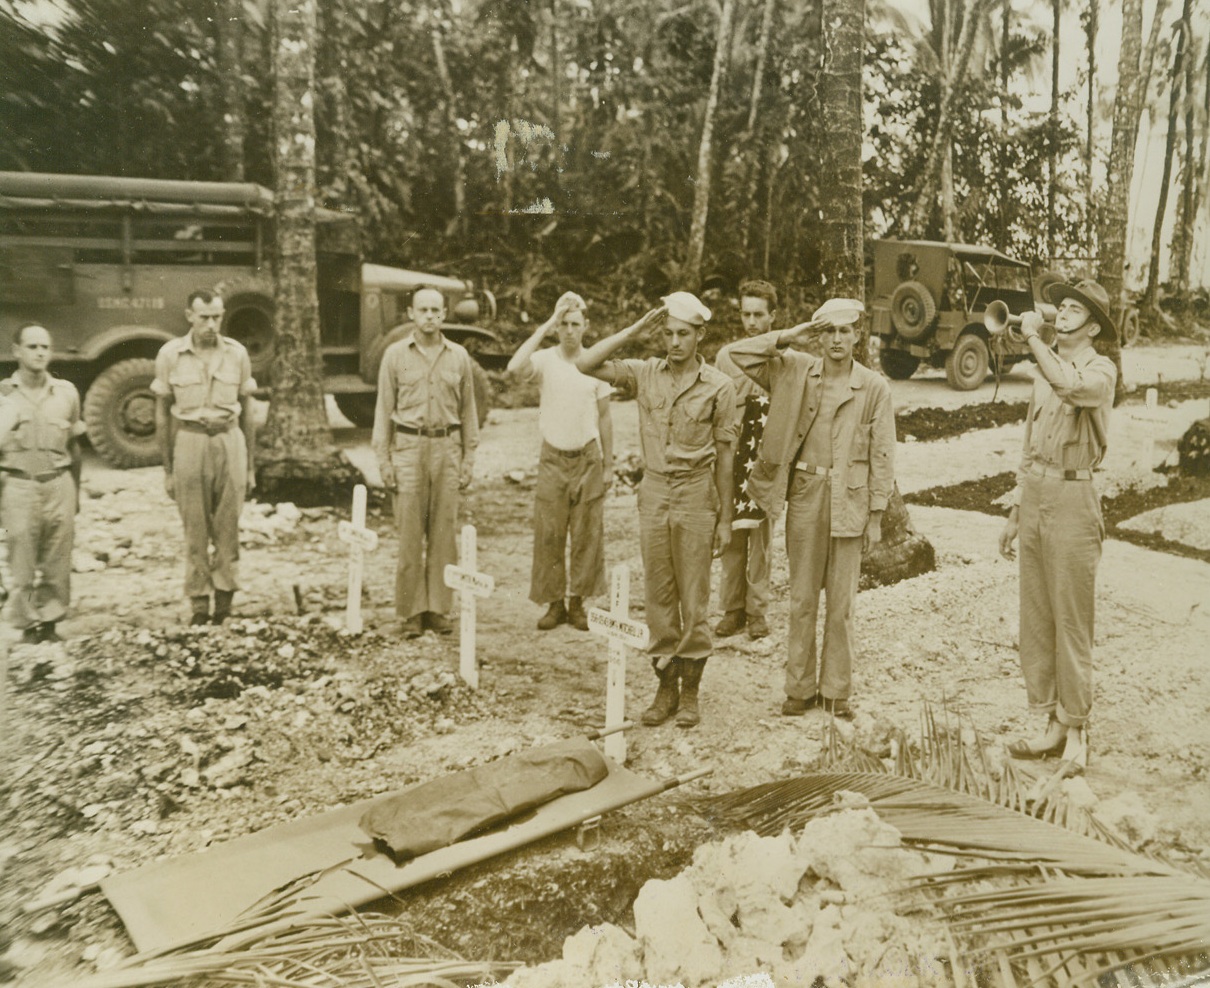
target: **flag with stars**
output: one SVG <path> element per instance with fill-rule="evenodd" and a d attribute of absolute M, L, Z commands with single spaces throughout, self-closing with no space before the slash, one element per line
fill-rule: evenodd
<path fill-rule="evenodd" d="M 748 396 L 744 405 L 739 438 L 735 452 L 733 473 L 734 507 L 732 529 L 756 528 L 766 517 L 765 512 L 753 501 L 748 492 L 748 480 L 756 463 L 758 451 L 768 417 L 770 401 L 768 395 L 759 391 Z"/>

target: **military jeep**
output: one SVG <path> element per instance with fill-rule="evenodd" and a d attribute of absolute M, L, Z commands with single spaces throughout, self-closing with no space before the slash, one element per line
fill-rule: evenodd
<path fill-rule="evenodd" d="M 914 373 L 922 361 L 945 369 L 947 381 L 954 390 L 971 391 L 984 382 L 994 361 L 1003 370 L 1029 356 L 1028 346 L 1008 333 L 991 333 L 984 324 L 984 314 L 991 302 L 1002 301 L 1011 316 L 1038 309 L 1053 324 L 1053 308 L 1038 302 L 1041 284 L 1035 284 L 1030 266 L 992 248 L 943 242 L 882 240 L 873 243 L 872 333 L 880 337 L 879 357 L 882 369 L 892 379 L 905 380 Z"/>
<path fill-rule="evenodd" d="M 36 321 L 45 325 L 55 341 L 53 372 L 75 382 L 83 396 L 83 415 L 93 449 L 113 466 L 134 467 L 159 463 L 151 386 L 158 347 L 187 330 L 185 307 L 188 294 L 199 287 L 220 290 L 225 301 L 223 332 L 247 346 L 257 381 L 271 394 L 274 356 L 273 195 L 259 185 L 0 172 L 0 373 L 12 372 L 9 341 L 19 324 Z M 494 317 L 494 299 L 460 279 L 362 262 L 356 218 L 339 212 L 318 209 L 316 230 L 318 295 L 324 384 L 344 414 L 360 426 L 372 422 L 378 370 L 386 340 L 402 335 L 412 290 L 423 284 L 437 288 L 445 295 L 451 320 L 442 330 L 474 352 L 480 418 L 486 417 L 490 392 L 483 367 L 503 367 L 508 359 L 494 333 L 475 324 L 484 310 Z"/>

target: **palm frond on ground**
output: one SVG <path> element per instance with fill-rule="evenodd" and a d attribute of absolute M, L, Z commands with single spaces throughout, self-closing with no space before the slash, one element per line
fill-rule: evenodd
<path fill-rule="evenodd" d="M 882 758 L 845 741 L 833 724 L 827 729 L 817 771 L 801 777 L 757 786 L 711 799 L 707 812 L 765 835 L 799 829 L 812 818 L 853 804 L 843 793 L 858 793 L 880 817 L 900 831 L 905 844 L 922 851 L 957 856 L 963 861 L 952 870 L 921 876 L 904 890 L 924 895 L 942 914 L 967 955 L 993 983 L 1004 984 L 1119 984 L 1113 971 L 1124 971 L 1122 984 L 1210 984 L 1205 953 L 1210 943 L 1210 880 L 1131 849 L 1091 813 L 1068 802 L 1061 789 L 1065 768 L 1048 777 L 1032 778 L 1010 760 L 997 766 L 979 735 L 925 709 L 919 744 L 895 731 Z"/>
<path fill-rule="evenodd" d="M 351 913 L 348 917 L 309 917 L 294 928 L 273 927 L 273 932 L 262 937 L 247 936 L 229 950 L 217 945 L 183 951 L 137 955 L 124 965 L 77 983 L 77 988 L 135 988 L 139 986 L 175 986 L 179 988 L 229 988 L 251 985 L 273 988 L 415 988 L 459 988 L 468 983 L 489 982 L 518 966 L 513 963 L 468 962 L 414 932 L 400 921 L 383 915 Z"/>

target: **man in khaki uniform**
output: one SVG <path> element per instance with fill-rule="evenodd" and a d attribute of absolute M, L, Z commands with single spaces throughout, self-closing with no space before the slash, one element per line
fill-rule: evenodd
<path fill-rule="evenodd" d="M 30 323 L 16 330 L 13 349 L 18 367 L 12 376 L 0 383 L 0 472 L 4 473 L 0 493 L 0 519 L 7 533 L 10 571 L 13 579 L 11 617 L 15 626 L 23 629 L 22 642 L 60 641 L 55 624 L 64 617 L 70 601 L 71 556 L 78 499 L 80 454 L 77 439 L 84 431 L 76 386 L 47 372 L 52 353 L 51 335 L 40 324 Z"/>
<path fill-rule="evenodd" d="M 239 342 L 220 334 L 224 308 L 221 296 L 202 288 L 190 294 L 186 311 L 189 332 L 164 344 L 158 353 L 152 389 L 156 396 L 156 427 L 163 458 L 166 493 L 176 501 L 184 527 L 186 546 L 185 590 L 192 607 L 191 625 L 221 624 L 229 615 L 238 583 L 239 538 L 238 525 L 243 502 L 254 486 L 255 427 L 251 412 L 251 394 L 256 388 L 247 351 Z"/>
<path fill-rule="evenodd" d="M 750 505 L 746 490 L 746 481 L 758 449 L 769 407 L 768 395 L 731 360 L 725 348 L 716 356 L 716 366 L 730 376 L 737 393 L 737 409 L 740 425 L 735 460 L 734 494 L 738 502 L 731 540 L 723 555 L 719 596 L 724 615 L 714 630 L 719 638 L 734 635 L 746 627 L 749 639 L 760 639 L 770 634 L 766 618 L 771 566 L 771 520 L 758 508 L 745 511 L 742 506 Z M 750 280 L 740 285 L 740 313 L 745 335 L 750 337 L 769 332 L 772 328 L 778 300 L 776 288 L 764 280 Z"/>
<path fill-rule="evenodd" d="M 389 346 L 382 358 L 372 442 L 385 487 L 395 492 L 394 511 L 399 538 L 395 602 L 405 638 L 419 637 L 426 629 L 449 635 L 453 629 L 446 615 L 452 606 L 452 591 L 444 583 L 444 566 L 457 562 L 456 528 L 460 491 L 470 488 L 478 439 L 478 421 L 474 394 L 472 361 L 465 348 L 445 338 L 440 330 L 446 314 L 444 296 L 436 288 L 422 287 L 414 291 L 408 317 L 416 326 L 411 335 Z"/>
<path fill-rule="evenodd" d="M 852 718 L 853 606 L 857 591 L 863 547 L 881 540 L 881 517 L 893 490 L 894 416 L 889 386 L 881 376 L 853 360 L 857 323 L 865 306 L 857 299 L 830 299 L 819 308 L 810 322 L 729 345 L 728 356 L 770 394 L 770 410 L 757 462 L 749 480 L 749 494 L 774 518 L 786 503 L 786 542 L 790 573 L 790 628 L 782 715 L 795 716 L 818 704 L 837 717 Z M 826 613 L 821 659 L 817 674 L 816 633 L 820 591 L 826 591 Z M 822 338 L 823 358 L 797 351 Z"/>
<path fill-rule="evenodd" d="M 1023 452 L 1009 517 L 1000 539 L 1000 554 L 1014 559 L 1013 541 L 1020 535 L 1020 660 L 1030 708 L 1048 714 L 1047 729 L 1040 737 L 1011 743 L 1008 753 L 1017 758 L 1040 758 L 1059 753 L 1081 772 L 1087 765 L 1086 725 L 1092 704 L 1092 650 L 1094 635 L 1095 582 L 1104 532 L 1100 501 L 1091 473 L 1104 456 L 1116 379 L 1113 361 L 1094 350 L 1094 338 L 1114 340 L 1116 333 L 1107 292 L 1096 282 L 1085 280 L 1076 285 L 1053 284 L 1047 295 L 1058 307 L 1055 323 L 1057 350 L 1052 350 L 1039 336 L 1043 318 L 1034 311 L 1023 314 L 1020 330 L 1038 367 L 1026 420 Z"/>
<path fill-rule="evenodd" d="M 650 311 L 637 322 L 591 347 L 577 362 L 579 369 L 637 394 L 644 473 L 638 497 L 650 653 L 660 685 L 653 703 L 641 717 L 649 727 L 662 723 L 675 712 L 678 726 L 691 727 L 699 723 L 698 691 L 702 673 L 713 646 L 708 620 L 711 559 L 723 553 L 731 536 L 733 447 L 736 435 L 735 389 L 726 375 L 703 361 L 696 349 L 711 311 L 689 292 L 677 292 L 663 299 L 664 307 Z M 666 315 L 662 334 L 667 356 L 607 361 L 614 352 Z"/>
<path fill-rule="evenodd" d="M 549 606 L 537 624 L 538 630 L 550 630 L 567 621 L 582 632 L 588 630 L 584 599 L 605 594 L 604 529 L 604 496 L 613 479 L 613 434 L 609 403 L 611 390 L 606 383 L 581 373 L 575 365 L 588 324 L 585 301 L 573 291 L 560 296 L 553 315 L 520 346 L 508 364 L 508 371 L 521 380 L 537 380 L 540 389 L 538 426 L 542 441 L 535 495 L 533 557 L 530 600 Z M 553 329 L 557 334 L 559 345 L 539 350 L 539 345 Z M 570 588 L 570 596 L 565 606 L 564 597 Z"/>

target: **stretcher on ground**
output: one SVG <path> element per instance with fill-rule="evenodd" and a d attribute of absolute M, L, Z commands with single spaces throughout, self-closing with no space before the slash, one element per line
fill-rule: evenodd
<path fill-rule="evenodd" d="M 607 812 L 660 793 L 708 773 L 708 768 L 667 780 L 650 780 L 606 758 L 607 776 L 590 788 L 558 797 L 489 832 L 423 854 L 400 865 L 378 848 L 358 825 L 363 816 L 400 793 L 392 793 L 275 826 L 199 852 L 151 864 L 105 879 L 100 885 L 140 952 L 175 950 L 213 940 L 228 947 L 238 943 L 244 930 L 263 936 L 269 927 L 287 928 L 314 916 L 337 915 L 585 823 Z"/>

